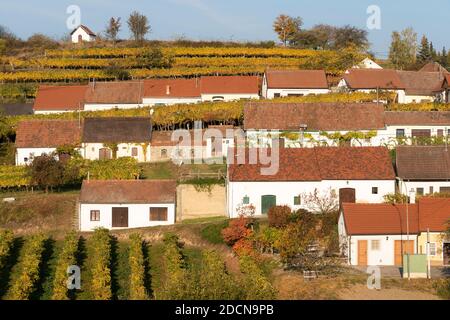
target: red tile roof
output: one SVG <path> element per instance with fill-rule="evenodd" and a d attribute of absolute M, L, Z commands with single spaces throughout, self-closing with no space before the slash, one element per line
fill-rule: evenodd
<path fill-rule="evenodd" d="M 419 228 L 421 232 L 426 232 L 429 227 L 430 232 L 443 232 L 447 230 L 450 225 L 450 198 L 422 198 L 418 201 L 419 211 Z"/>
<path fill-rule="evenodd" d="M 199 78 L 195 78 L 191 79 L 156 79 L 144 80 L 144 92 L 143 97 L 160 98 L 200 98 L 201 94 L 200 89 L 200 82 L 201 82 Z"/>
<path fill-rule="evenodd" d="M 404 180 L 450 180 L 450 149 L 443 146 L 398 146 L 396 149 L 396 161 L 397 175 Z"/>
<path fill-rule="evenodd" d="M 206 76 L 201 78 L 201 93 L 204 94 L 259 94 L 259 84 L 260 82 L 259 77 L 255 76 Z"/>
<path fill-rule="evenodd" d="M 91 82 L 85 95 L 85 103 L 96 104 L 138 104 L 142 103 L 143 85 L 143 81 L 119 81 L 115 82 Z"/>
<path fill-rule="evenodd" d="M 21 148 L 49 148 L 67 145 L 75 145 L 81 143 L 81 130 L 78 121 L 66 120 L 30 120 L 19 122 L 16 132 L 16 147 Z"/>
<path fill-rule="evenodd" d="M 258 153 L 257 149 L 238 148 L 237 150 L 230 150 L 230 158 L 235 160 L 235 164 L 229 164 L 229 181 L 236 181 L 246 182 L 255 181 L 310 181 L 333 180 L 395 180 L 395 175 L 387 147 L 321 147 L 319 148 L 279 148 L 279 168 L 277 173 L 273 175 L 263 175 L 260 169 L 270 167 L 267 165 L 263 165 L 260 160 L 255 164 L 249 164 L 249 155 L 252 151 Z M 239 164 L 239 156 L 245 151 L 245 164 Z M 269 149 L 261 149 L 264 155 L 272 151 Z"/>
<path fill-rule="evenodd" d="M 343 213 L 346 231 L 348 235 L 394 235 L 407 233 L 407 209 L 406 204 L 399 204 L 395 205 L 389 204 L 365 204 L 343 203 Z M 418 221 L 418 204 L 408 204 L 409 230 L 410 234 L 419 234 Z"/>
<path fill-rule="evenodd" d="M 446 231 L 449 225 L 450 217 L 450 198 L 422 198 L 415 204 L 365 204 L 343 203 L 343 214 L 346 230 L 348 235 L 376 235 L 407 234 L 407 215 L 409 218 L 409 233 L 415 234 L 426 232 L 429 227 L 430 232 L 442 232 Z"/>
<path fill-rule="evenodd" d="M 328 84 L 325 71 L 323 70 L 274 70 L 268 69 L 265 74 L 267 78 L 268 88 L 287 89 L 328 89 Z"/>
<path fill-rule="evenodd" d="M 299 130 L 300 124 L 305 124 L 308 126 L 307 131 L 352 130 L 364 130 L 381 129 L 385 127 L 383 116 L 384 109 L 382 105 L 378 105 L 374 103 L 272 103 L 247 103 L 244 108 L 244 129 L 288 130 Z"/>
<path fill-rule="evenodd" d="M 387 111 L 384 113 L 385 123 L 387 125 L 423 125 L 421 126 L 430 125 L 450 125 L 450 111 Z"/>
<path fill-rule="evenodd" d="M 350 69 L 348 73 L 344 75 L 344 79 L 350 89 L 356 89 L 354 90 L 363 89 L 376 90 L 377 88 L 382 89 L 404 89 L 404 85 L 401 80 L 396 70 L 382 69 Z"/>
<path fill-rule="evenodd" d="M 429 72 L 407 71 L 397 71 L 399 75 L 401 80 L 405 87 L 405 91 L 407 95 L 418 95 L 433 96 L 438 93 L 442 91 L 442 88 L 444 80 L 444 75 L 440 72 Z"/>
<path fill-rule="evenodd" d="M 426 64 L 418 71 L 423 72 L 440 72 L 446 74 L 450 73 L 443 67 L 443 66 L 436 62 L 430 62 Z"/>
<path fill-rule="evenodd" d="M 85 180 L 82 185 L 80 197 L 80 203 L 87 203 L 110 204 L 122 204 L 120 203 L 132 204 L 136 203 L 141 204 L 152 204 L 175 203 L 176 199 L 176 180 L 89 180 Z"/>
<path fill-rule="evenodd" d="M 78 110 L 83 109 L 83 105 L 85 94 L 89 86 L 85 85 L 80 86 L 78 85 L 72 85 L 68 86 L 39 86 L 33 108 L 36 111 L 74 111 Z"/>

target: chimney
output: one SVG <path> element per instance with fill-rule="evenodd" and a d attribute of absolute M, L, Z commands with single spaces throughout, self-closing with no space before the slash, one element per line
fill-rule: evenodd
<path fill-rule="evenodd" d="M 171 91 L 171 89 L 170 85 L 167 85 L 166 88 L 166 95 L 170 95 Z"/>

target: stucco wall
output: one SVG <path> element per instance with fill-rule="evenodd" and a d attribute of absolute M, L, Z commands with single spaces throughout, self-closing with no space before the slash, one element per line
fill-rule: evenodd
<path fill-rule="evenodd" d="M 55 148 L 17 148 L 16 153 L 16 165 L 27 165 L 31 163 L 33 157 L 40 156 L 44 154 L 48 155 L 52 153 L 57 149 Z M 29 161 L 25 161 L 25 158 L 29 159 L 27 160 Z"/>
<path fill-rule="evenodd" d="M 132 157 L 132 148 L 135 147 L 138 149 L 138 156 L 134 157 L 139 162 L 146 162 L 150 161 L 150 147 L 149 143 L 146 151 L 141 144 L 137 143 L 138 144 L 130 143 L 122 143 L 118 145 L 117 158 L 124 157 Z M 99 150 L 106 147 L 101 143 L 83 143 L 82 148 L 82 154 L 85 159 L 94 160 L 99 160 Z"/>
<path fill-rule="evenodd" d="M 216 94 L 202 94 L 201 97 L 203 102 L 213 101 L 213 97 L 222 97 L 225 99 L 221 101 L 234 101 L 244 99 L 258 99 L 260 98 L 259 94 L 250 93 L 246 94 L 245 93 L 241 94 L 228 94 L 218 93 Z"/>
<path fill-rule="evenodd" d="M 175 204 L 80 204 L 80 211 L 79 215 L 80 219 L 80 231 L 92 231 L 96 228 L 101 227 L 112 229 L 112 207 L 128 207 L 128 228 L 133 228 L 148 227 L 162 225 L 169 225 L 175 223 Z M 168 207 L 168 221 L 150 221 L 149 211 L 150 213 L 150 207 Z M 100 221 L 90 221 L 90 210 L 100 210 Z"/>
<path fill-rule="evenodd" d="M 143 99 L 143 104 L 147 106 L 153 106 L 157 104 L 164 105 L 185 104 L 190 104 L 197 103 L 201 101 L 201 97 L 195 98 L 152 98 L 148 97 Z"/>
<path fill-rule="evenodd" d="M 82 41 L 90 42 L 95 41 L 96 38 L 92 36 L 85 32 L 82 28 L 78 28 L 71 36 L 71 39 L 73 43 L 78 43 L 78 36 L 81 35 L 82 37 Z"/>
<path fill-rule="evenodd" d="M 430 232 L 430 242 L 436 244 L 436 255 L 430 255 L 431 266 L 432 265 L 443 265 L 443 245 L 445 240 L 445 236 L 443 234 L 435 232 Z M 418 253 L 421 254 L 426 254 L 427 252 L 427 232 L 423 232 L 419 235 L 418 240 Z"/>
<path fill-rule="evenodd" d="M 330 90 L 328 89 L 272 89 L 268 88 L 270 89 L 266 89 L 266 94 L 265 94 L 268 99 L 273 99 L 276 93 L 279 93 L 281 97 L 286 97 L 290 95 L 305 95 L 303 96 L 314 94 L 325 94 L 330 92 Z"/>
<path fill-rule="evenodd" d="M 219 216 L 226 216 L 226 191 L 224 186 L 216 185 L 212 186 L 211 191 L 197 191 L 193 185 L 182 184 L 177 187 L 177 221 L 182 221 L 182 220 L 206 217 Z"/>
<path fill-rule="evenodd" d="M 84 106 L 84 110 L 87 111 L 107 110 L 114 109 L 128 109 L 139 108 L 144 107 L 144 105 L 139 103 L 125 104 L 109 103 L 111 104 L 87 104 L 87 102 Z"/>
<path fill-rule="evenodd" d="M 356 192 L 356 202 L 361 203 L 382 203 L 384 194 L 395 192 L 395 180 L 370 180 L 366 181 L 354 180 L 347 181 L 343 180 L 330 181 L 324 180 L 325 181 L 309 182 L 228 182 L 227 187 L 227 207 L 228 213 L 231 218 L 237 217 L 237 209 L 242 203 L 245 196 L 249 197 L 249 204 L 253 204 L 256 208 L 256 215 L 261 215 L 261 197 L 264 195 L 276 195 L 276 205 L 289 205 L 294 211 L 303 208 L 308 208 L 302 199 L 301 205 L 294 206 L 294 197 L 300 195 L 313 193 L 316 188 L 320 194 L 329 193 L 330 188 L 334 189 L 338 195 L 340 188 L 354 188 Z M 378 187 L 378 194 L 372 194 L 372 187 Z"/>

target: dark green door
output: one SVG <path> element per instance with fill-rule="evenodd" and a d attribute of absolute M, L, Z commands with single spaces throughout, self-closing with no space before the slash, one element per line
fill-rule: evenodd
<path fill-rule="evenodd" d="M 276 206 L 276 196 L 272 195 L 263 195 L 261 199 L 261 213 L 263 214 L 267 214 L 270 208 L 274 206 Z"/>

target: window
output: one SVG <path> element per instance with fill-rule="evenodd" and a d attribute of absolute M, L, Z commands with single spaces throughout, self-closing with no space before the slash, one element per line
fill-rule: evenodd
<path fill-rule="evenodd" d="M 249 197 L 248 196 L 244 196 L 242 202 L 244 205 L 248 205 L 250 201 L 249 202 Z"/>
<path fill-rule="evenodd" d="M 444 133 L 443 129 L 438 129 L 437 132 L 437 136 L 439 137 L 443 137 Z"/>
<path fill-rule="evenodd" d="M 379 251 L 380 249 L 380 240 L 372 240 L 371 243 L 371 250 L 375 251 Z"/>
<path fill-rule="evenodd" d="M 378 187 L 372 187 L 372 194 L 378 194 Z"/>
<path fill-rule="evenodd" d="M 150 210 L 150 221 L 167 221 L 168 219 L 168 208 L 166 207 L 151 207 Z"/>
<path fill-rule="evenodd" d="M 24 159 L 24 162 L 28 162 L 28 158 L 26 156 Z"/>
<path fill-rule="evenodd" d="M 397 138 L 401 138 L 405 137 L 405 129 L 396 129 L 396 136 Z"/>
<path fill-rule="evenodd" d="M 128 147 L 124 146 L 123 145 L 122 150 L 126 150 L 127 148 Z"/>
<path fill-rule="evenodd" d="M 435 256 L 437 254 L 436 249 L 436 243 L 432 242 L 430 242 L 429 245 L 429 251 L 431 256 Z"/>
<path fill-rule="evenodd" d="M 95 152 L 95 147 L 92 147 L 91 150 L 93 152 Z"/>
<path fill-rule="evenodd" d="M 161 156 L 162 158 L 166 158 L 167 156 L 167 149 L 162 149 L 161 152 Z"/>
<path fill-rule="evenodd" d="M 194 158 L 195 160 L 195 149 L 191 149 L 191 158 Z"/>
<path fill-rule="evenodd" d="M 274 98 L 278 98 L 282 96 L 281 95 L 280 93 L 274 93 Z"/>
<path fill-rule="evenodd" d="M 450 187 L 440 187 L 440 193 L 450 193 Z"/>
<path fill-rule="evenodd" d="M 91 210 L 90 213 L 90 221 L 100 221 L 100 210 Z"/>
<path fill-rule="evenodd" d="M 450 129 L 448 129 L 447 132 L 447 136 L 450 136 Z"/>
<path fill-rule="evenodd" d="M 301 197 L 299 196 L 294 196 L 294 205 L 299 206 L 297 205 L 301 205 Z"/>
<path fill-rule="evenodd" d="M 424 188 L 416 188 L 416 194 L 420 196 L 424 195 Z"/>
<path fill-rule="evenodd" d="M 429 193 L 432 194 L 434 193 L 434 189 L 433 186 L 430 186 L 429 189 Z"/>
<path fill-rule="evenodd" d="M 138 155 L 138 148 L 137 147 L 133 147 L 132 150 L 132 155 L 133 157 L 137 157 Z"/>

